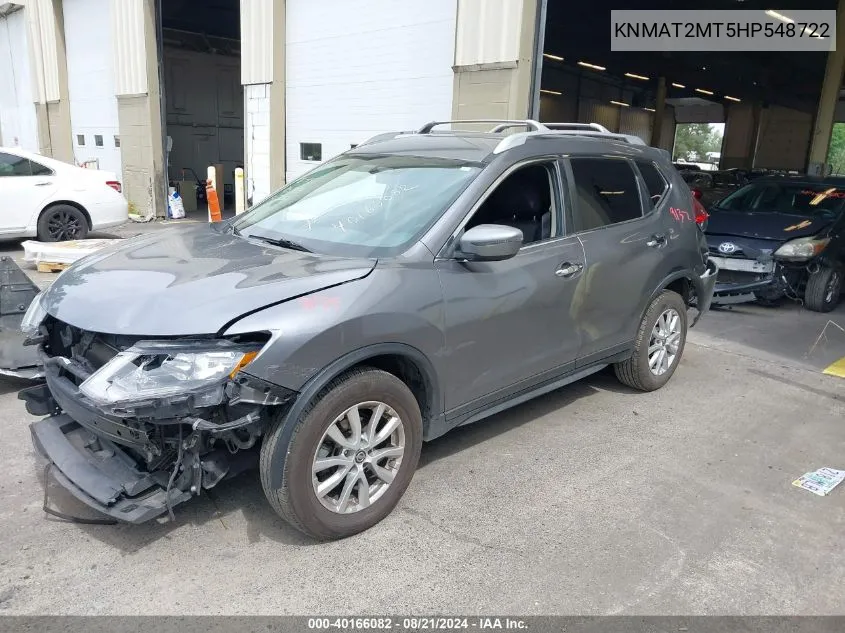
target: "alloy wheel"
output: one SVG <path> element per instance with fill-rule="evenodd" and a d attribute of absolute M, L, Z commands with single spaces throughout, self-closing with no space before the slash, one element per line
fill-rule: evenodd
<path fill-rule="evenodd" d="M 57 241 L 73 240 L 80 233 L 81 225 L 78 217 L 68 211 L 61 210 L 52 214 L 49 218 L 47 228 L 50 236 Z"/>
<path fill-rule="evenodd" d="M 674 308 L 669 308 L 659 316 L 652 330 L 648 351 L 649 368 L 654 375 L 661 375 L 667 372 L 676 361 L 681 340 L 682 330 L 682 322 L 679 314 Z"/>
<path fill-rule="evenodd" d="M 324 433 L 315 452 L 312 465 L 312 481 L 314 493 L 322 505 L 330 511 L 341 514 L 349 514 L 365 509 L 382 497 L 393 481 L 400 468 L 405 449 L 405 431 L 403 422 L 394 410 L 383 402 L 369 401 L 354 405 L 336 417 Z"/>

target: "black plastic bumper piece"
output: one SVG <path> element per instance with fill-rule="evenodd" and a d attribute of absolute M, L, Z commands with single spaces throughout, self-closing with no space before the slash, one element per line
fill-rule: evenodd
<path fill-rule="evenodd" d="M 52 472 L 57 481 L 75 497 L 90 507 L 119 521 L 138 524 L 153 519 L 167 511 L 165 489 L 149 474 L 137 470 L 134 461 L 115 444 L 101 437 L 97 437 L 65 414 L 32 423 L 30 427 L 34 446 L 37 452 L 53 464 Z M 173 488 L 170 493 L 172 507 L 190 499 L 191 494 Z"/>

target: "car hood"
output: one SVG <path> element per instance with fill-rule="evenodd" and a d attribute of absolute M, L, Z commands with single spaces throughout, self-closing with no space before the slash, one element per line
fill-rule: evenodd
<path fill-rule="evenodd" d="M 184 336 L 216 333 L 238 317 L 276 303 L 365 277 L 375 266 L 376 260 L 331 257 L 265 245 L 223 232 L 217 226 L 205 225 L 157 231 L 128 241 L 86 257 L 62 273 L 44 295 L 42 303 L 49 314 L 80 329 L 104 333 L 140 336 Z"/>
<path fill-rule="evenodd" d="M 783 242 L 796 238 L 809 236 L 817 234 L 832 223 L 831 219 L 809 217 L 797 215 L 768 212 L 741 212 L 713 209 L 710 213 L 706 230 L 708 234 L 745 237 Z"/>

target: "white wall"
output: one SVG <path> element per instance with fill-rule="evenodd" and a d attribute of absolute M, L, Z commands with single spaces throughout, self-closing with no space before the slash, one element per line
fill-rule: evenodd
<path fill-rule="evenodd" d="M 0 19 L 0 145 L 20 147 L 29 151 L 38 152 L 39 148 L 36 117 L 28 42 L 28 28 L 24 10 L 20 10 Z"/>
<path fill-rule="evenodd" d="M 270 193 L 270 88 L 266 83 L 244 86 L 246 100 L 245 135 L 246 142 L 245 146 L 246 198 L 255 204 L 267 197 Z"/>
<path fill-rule="evenodd" d="M 119 135 L 118 107 L 115 91 L 111 12 L 113 3 L 109 0 L 63 0 L 65 38 L 67 55 L 68 86 L 74 158 L 78 165 L 91 160 L 98 160 L 100 169 L 115 172 L 122 181 L 120 148 L 116 146 L 115 137 Z M 95 135 L 102 135 L 103 147 L 98 147 L 95 143 Z M 84 135 L 84 145 L 79 144 L 78 135 Z"/>
<path fill-rule="evenodd" d="M 311 0 L 286 0 L 286 176 L 288 180 L 312 168 L 317 163 L 300 161 L 300 143 L 322 143 L 322 160 L 327 160 L 376 134 L 389 131 L 415 129 L 431 119 L 451 119 L 457 0 Z"/>

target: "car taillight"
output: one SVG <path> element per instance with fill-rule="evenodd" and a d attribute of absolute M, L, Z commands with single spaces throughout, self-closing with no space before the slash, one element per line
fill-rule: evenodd
<path fill-rule="evenodd" d="M 694 197 L 693 200 L 694 215 L 696 224 L 703 229 L 704 229 L 709 216 L 704 206 L 700 203 L 698 199 Z"/>
<path fill-rule="evenodd" d="M 113 189 L 119 193 L 123 192 L 122 191 L 122 187 L 120 182 L 116 181 L 107 181 L 105 184 Z"/>

